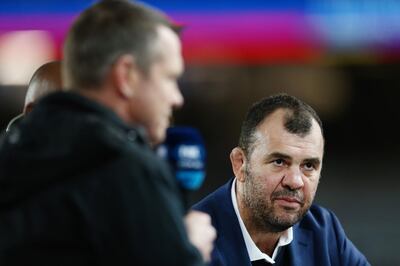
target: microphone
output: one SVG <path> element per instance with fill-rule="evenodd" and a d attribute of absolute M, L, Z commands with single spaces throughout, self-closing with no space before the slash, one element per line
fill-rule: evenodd
<path fill-rule="evenodd" d="M 180 126 L 175 126 L 167 129 L 165 141 L 156 149 L 157 154 L 168 162 L 183 193 L 187 197 L 188 193 L 198 189 L 202 184 L 205 178 L 205 169 L 206 151 L 203 138 L 198 130 L 192 127 Z M 186 197 L 186 204 L 188 200 Z"/>

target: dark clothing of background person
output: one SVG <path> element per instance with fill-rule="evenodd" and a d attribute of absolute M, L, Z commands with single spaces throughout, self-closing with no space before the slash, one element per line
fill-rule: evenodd
<path fill-rule="evenodd" d="M 5 130 L 1 132 L 0 133 L 0 145 L 1 143 L 1 139 L 5 137 L 6 134 L 9 134 L 12 129 L 16 127 L 21 123 L 25 116 L 24 114 L 20 114 L 15 117 L 12 118 L 7 125 Z"/>
<path fill-rule="evenodd" d="M 128 126 L 110 110 L 88 99 L 73 93 L 58 92 L 43 98 L 28 117 L 5 138 L 0 150 L 0 265 L 202 265 L 202 259 L 197 250 L 190 244 L 186 234 L 182 218 L 184 214 L 179 191 L 167 165 L 154 154 L 142 133 L 141 129 Z"/>
<path fill-rule="evenodd" d="M 24 117 L 24 114 L 19 114 L 19 115 L 13 118 L 8 124 L 6 128 L 6 132 L 8 132 L 18 125 L 20 123 L 21 123 Z"/>

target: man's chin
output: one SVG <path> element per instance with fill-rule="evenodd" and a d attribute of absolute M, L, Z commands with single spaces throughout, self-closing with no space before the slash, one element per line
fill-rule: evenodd
<path fill-rule="evenodd" d="M 297 223 L 298 220 L 292 219 L 278 219 L 280 218 L 276 219 L 272 222 L 270 224 L 270 230 L 273 232 L 282 232 L 293 226 L 293 225 Z"/>
<path fill-rule="evenodd" d="M 284 212 L 286 213 L 282 213 L 275 215 L 273 221 L 271 221 L 271 224 L 274 229 L 275 232 L 279 232 L 284 231 L 295 224 L 300 221 L 302 217 L 301 213 L 297 212 Z"/>
<path fill-rule="evenodd" d="M 274 213 L 264 214 L 263 216 L 259 216 L 256 220 L 260 230 L 265 230 L 266 232 L 270 232 L 277 233 L 282 232 L 286 230 L 295 224 L 300 220 L 298 214 L 294 214 L 282 213 L 272 212 Z"/>
<path fill-rule="evenodd" d="M 166 136 L 166 128 L 162 127 L 164 128 L 158 127 L 160 128 L 147 128 L 147 136 L 149 141 L 152 146 L 156 146 L 160 144 L 165 140 Z"/>

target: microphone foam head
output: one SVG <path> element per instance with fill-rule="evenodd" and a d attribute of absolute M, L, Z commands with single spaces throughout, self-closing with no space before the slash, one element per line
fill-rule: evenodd
<path fill-rule="evenodd" d="M 166 139 L 165 142 L 158 147 L 157 152 L 160 156 L 168 161 L 173 170 L 179 184 L 183 189 L 190 190 L 197 190 L 202 184 L 205 177 L 205 168 L 206 152 L 203 138 L 197 129 L 189 127 L 175 126 L 167 129 Z"/>

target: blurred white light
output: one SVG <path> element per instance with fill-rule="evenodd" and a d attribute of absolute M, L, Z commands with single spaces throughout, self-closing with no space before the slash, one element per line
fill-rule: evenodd
<path fill-rule="evenodd" d="M 55 46 L 54 41 L 49 33 L 45 31 L 35 30 L 29 31 L 16 31 L 8 32 L 0 36 L 0 84 L 5 85 L 24 85 L 28 83 L 34 71 L 44 63 L 54 59 L 55 55 Z"/>

